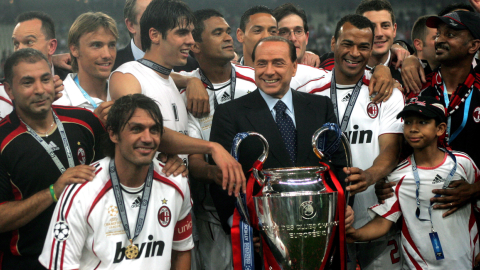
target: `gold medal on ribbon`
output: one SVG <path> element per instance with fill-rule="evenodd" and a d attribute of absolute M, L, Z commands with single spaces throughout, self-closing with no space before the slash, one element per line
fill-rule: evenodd
<path fill-rule="evenodd" d="M 139 250 L 137 246 L 132 244 L 134 243 L 133 242 L 131 238 L 129 247 L 128 245 L 125 251 L 125 256 L 129 259 L 134 259 L 138 256 Z"/>

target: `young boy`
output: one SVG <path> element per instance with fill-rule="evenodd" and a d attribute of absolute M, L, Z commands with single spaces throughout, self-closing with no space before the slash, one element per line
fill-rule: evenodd
<path fill-rule="evenodd" d="M 471 205 L 466 205 L 443 219 L 442 214 L 447 210 L 432 210 L 430 200 L 434 195 L 431 190 L 445 188 L 453 181 L 465 181 L 472 183 L 478 179 L 479 172 L 476 166 L 469 156 L 464 153 L 455 151 L 451 152 L 437 147 L 437 138 L 443 135 L 447 127 L 444 106 L 435 99 L 430 97 L 417 97 L 409 100 L 407 106 L 396 116 L 404 118 L 404 137 L 414 150 L 413 155 L 402 161 L 388 177 L 388 180 L 396 182 L 394 197 L 385 200 L 384 204 L 371 206 L 368 212 L 375 218 L 362 228 L 356 230 L 351 226 L 347 231 L 347 242 L 372 240 L 380 237 L 387 233 L 392 225 L 403 215 L 402 224 L 402 245 L 401 249 L 405 258 L 404 269 L 472 269 L 479 248 L 477 228 Z M 475 207 L 478 212 L 476 203 Z"/>

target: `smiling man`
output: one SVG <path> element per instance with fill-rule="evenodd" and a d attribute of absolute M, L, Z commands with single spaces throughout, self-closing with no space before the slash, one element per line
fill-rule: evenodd
<path fill-rule="evenodd" d="M 303 87 L 298 90 L 325 96 L 332 98 L 338 121 L 341 125 L 342 131 L 346 133 L 351 143 L 353 168 L 345 168 L 347 174 L 351 174 L 347 179 L 352 182 L 351 191 L 356 194 L 354 205 L 355 217 L 354 227 L 358 228 L 367 223 L 370 219 L 366 209 L 376 203 L 376 198 L 373 184 L 387 176 L 398 162 L 402 130 L 402 122 L 395 117 L 403 108 L 403 97 L 401 92 L 395 88 L 390 99 L 377 105 L 370 99 L 368 87 L 372 75 L 365 68 L 372 53 L 374 25 L 366 18 L 360 15 L 346 15 L 337 24 L 334 36 L 331 41 L 331 48 L 334 53 L 335 61 L 335 68 L 323 78 L 315 82 L 316 86 Z M 398 235 L 392 230 L 392 236 L 367 244 L 349 244 L 349 269 L 355 269 L 357 259 L 363 269 L 401 269 L 402 264 L 398 248 Z M 389 71 L 387 67 L 381 66 L 377 67 Z"/>
<path fill-rule="evenodd" d="M 190 270 L 190 251 L 193 247 L 190 191 L 187 180 L 181 176 L 167 177 L 162 171 L 162 166 L 154 157 L 163 133 L 163 118 L 155 101 L 140 94 L 136 94 L 123 97 L 116 101 L 109 112 L 106 128 L 109 136 L 104 142 L 104 151 L 108 157 L 93 164 L 91 168 L 95 168 L 95 177 L 91 183 L 80 185 L 71 185 L 61 198 L 52 217 L 49 230 L 40 260 L 47 269 L 164 269 Z"/>
<path fill-rule="evenodd" d="M 84 108 L 94 112 L 103 120 L 112 102 L 99 107 L 103 102 L 107 100 L 107 81 L 110 75 L 116 55 L 116 42 L 118 38 L 118 33 L 115 21 L 109 16 L 100 12 L 88 12 L 79 16 L 72 25 L 69 32 L 68 41 L 72 58 L 72 68 L 75 73 L 70 73 L 66 78 L 64 82 L 65 89 L 61 98 L 53 104 L 57 105 L 72 106 Z"/>
<path fill-rule="evenodd" d="M 263 135 L 270 145 L 268 156 L 264 164 L 264 168 L 273 168 L 303 166 L 317 166 L 320 161 L 313 151 L 311 145 L 312 134 L 326 122 L 337 122 L 331 102 L 328 98 L 294 91 L 290 86 L 292 78 L 298 72 L 296 58 L 296 52 L 293 43 L 284 38 L 276 36 L 272 36 L 261 39 L 253 51 L 252 57 L 255 69 L 255 79 L 258 89 L 251 93 L 239 98 L 218 106 L 214 115 L 210 137 L 211 141 L 219 142 L 226 149 L 230 149 L 235 135 L 240 132 L 255 131 Z M 211 185 L 210 190 L 224 230 L 228 233 L 232 232 L 232 244 L 235 236 L 235 226 L 231 230 L 232 224 L 237 224 L 234 215 L 235 199 L 229 196 L 216 185 Z M 239 160 L 246 175 L 250 175 L 250 170 L 255 161 L 260 155 L 263 149 L 260 141 L 255 139 L 251 140 L 246 139 L 239 147 Z M 332 156 L 332 166 L 339 174 L 345 165 L 344 149 L 340 147 Z M 340 260 L 337 256 L 331 269 L 340 269 Z M 233 253 L 234 265 L 238 265 L 241 255 Z M 239 251 L 241 247 L 235 247 L 234 252 Z M 343 173 L 339 178 L 343 184 Z"/>

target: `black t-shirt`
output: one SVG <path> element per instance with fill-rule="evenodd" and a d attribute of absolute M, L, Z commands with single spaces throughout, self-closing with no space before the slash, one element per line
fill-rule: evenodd
<path fill-rule="evenodd" d="M 0 122 L 0 204 L 10 201 L 16 201 L 28 198 L 55 183 L 62 174 L 45 149 L 28 133 L 26 128 L 14 111 Z M 88 110 L 70 107 L 58 106 L 53 106 L 53 110 L 62 122 L 65 129 L 75 165 L 88 164 L 103 157 L 99 142 L 100 138 L 105 132 L 104 128 L 99 119 Z M 33 256 L 38 256 L 41 252 L 55 204 L 53 204 L 42 213 L 24 226 L 16 230 L 0 234 L 0 254 L 5 253 L 4 260 L 12 255 Z M 53 150 L 66 169 L 69 167 L 65 150 L 58 128 L 47 137 L 42 137 Z M 26 269 L 19 265 L 16 269 Z"/>

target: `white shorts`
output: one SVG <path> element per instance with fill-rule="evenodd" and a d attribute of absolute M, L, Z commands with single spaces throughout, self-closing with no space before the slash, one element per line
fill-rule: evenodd
<path fill-rule="evenodd" d="M 382 240 L 365 243 L 361 243 L 347 244 L 348 256 L 349 260 L 347 266 L 349 270 L 355 270 L 357 260 L 362 270 L 402 270 L 403 260 L 401 248 L 400 232 Z"/>

